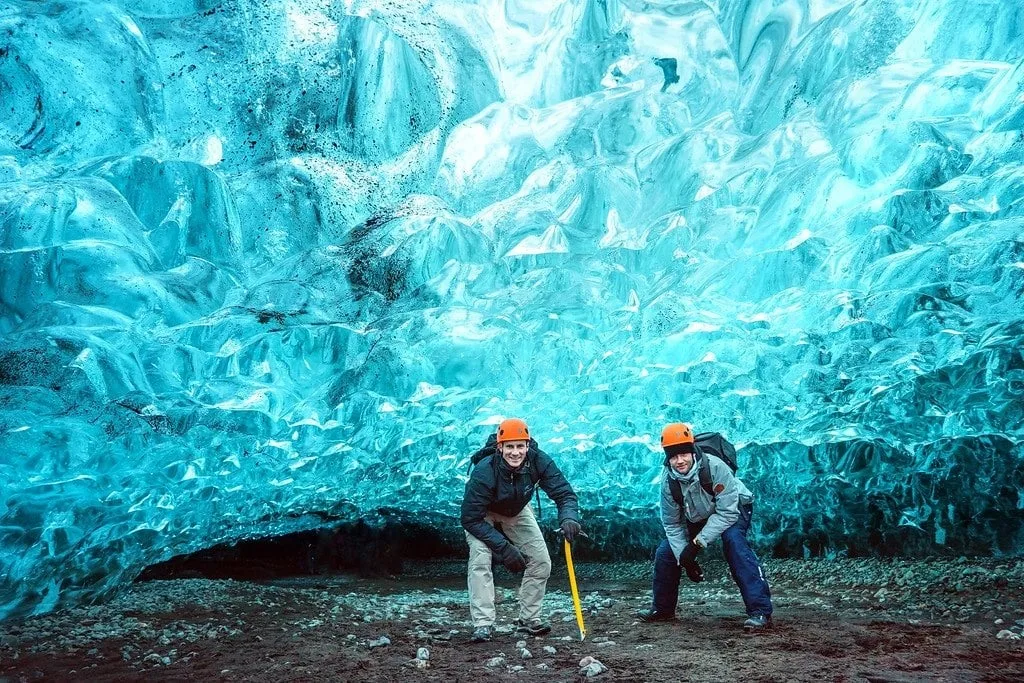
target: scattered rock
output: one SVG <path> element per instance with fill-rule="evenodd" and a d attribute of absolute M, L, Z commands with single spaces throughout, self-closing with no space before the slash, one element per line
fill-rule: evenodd
<path fill-rule="evenodd" d="M 515 646 L 517 649 L 521 649 L 526 648 L 527 644 L 525 640 L 521 640 L 517 641 Z"/>
<path fill-rule="evenodd" d="M 519 649 L 519 653 L 521 658 L 525 660 L 528 659 L 532 659 L 533 657 L 532 653 L 524 647 Z"/>
<path fill-rule="evenodd" d="M 430 659 L 430 653 L 427 647 L 421 647 L 417 649 L 416 659 L 426 661 Z"/>
<path fill-rule="evenodd" d="M 281 589 L 244 584 L 191 579 L 160 583 L 138 583 L 112 601 L 87 608 L 75 608 L 0 625 L 0 655 L 6 664 L 19 657 L 19 651 L 8 652 L 3 646 L 20 649 L 21 667 L 31 679 L 33 659 L 46 652 L 75 653 L 80 677 L 89 678 L 88 665 L 97 661 L 102 668 L 116 662 L 127 672 L 165 664 L 165 658 L 192 666 L 189 644 L 214 644 L 222 650 L 236 627 L 247 636 L 229 647 L 260 644 L 266 648 L 298 631 L 316 628 L 326 621 L 339 630 L 324 635 L 344 652 L 347 642 L 361 650 L 387 622 L 396 623 L 396 650 L 355 657 L 375 670 L 363 673 L 382 675 L 384 665 L 415 676 L 409 669 L 420 665 L 404 658 L 424 644 L 436 651 L 448 643 L 430 644 L 446 637 L 451 625 L 452 605 L 463 606 L 466 591 L 433 589 L 375 596 L 362 591 L 346 595 L 335 584 L 325 590 L 317 583 L 302 596 L 302 603 L 317 602 L 315 611 L 305 612 L 264 607 Z M 1024 652 L 1024 615 L 1015 589 L 1001 594 L 992 593 L 993 582 L 1001 578 L 1016 588 L 1024 578 L 1024 564 L 991 560 L 974 562 L 994 571 L 961 571 L 965 562 L 952 571 L 948 559 L 931 562 L 887 561 L 860 559 L 829 562 L 768 561 L 774 582 L 794 588 L 817 581 L 828 587 L 829 605 L 815 597 L 806 601 L 824 614 L 839 614 L 841 619 L 880 618 L 891 623 L 944 627 L 979 619 L 983 630 L 965 629 L 970 638 L 989 640 L 982 648 L 994 652 Z M 573 677 L 559 655 L 610 647 L 606 637 L 618 637 L 603 629 L 579 645 L 568 591 L 551 591 L 551 620 L 569 622 L 550 637 L 534 643 L 542 661 L 531 665 L 520 653 L 532 639 L 526 637 L 522 649 L 504 650 L 523 634 L 506 635 L 491 656 L 504 652 L 506 665 L 524 664 L 537 670 Z M 282 631 L 267 630 L 262 638 L 249 622 L 218 608 L 221 600 L 233 607 L 242 594 L 247 607 L 257 607 L 252 619 L 280 618 L 272 623 Z M 713 604 L 728 596 L 735 598 L 735 586 L 711 579 L 699 588 L 691 587 L 696 602 Z M 606 614 L 636 602 L 638 607 L 645 607 L 651 591 L 638 588 L 633 594 L 617 596 Z M 635 660 L 649 660 L 654 644 L 633 641 Z M 724 648 L 746 648 L 746 640 L 727 638 L 720 642 Z M 402 613 L 417 619 L 409 632 L 397 625 Z M 955 596 L 943 592 L 961 582 L 968 592 Z M 430 660 L 432 672 L 449 664 L 441 654 L 437 660 Z M 605 608 L 604 597 L 593 596 L 586 606 Z M 890 637 L 885 630 L 866 638 L 869 642 Z M 57 672 L 47 671 L 50 677 L 69 676 L 65 665 Z M 486 648 L 475 656 L 480 667 L 486 659 Z M 617 664 L 609 674 L 609 679 L 623 673 Z M 178 658 L 167 650 L 177 646 L 184 655 Z M 373 615 L 373 624 L 362 624 L 364 614 Z M 345 625 L 354 623 L 352 635 L 343 633 Z M 552 646 L 560 640 L 566 641 L 560 650 Z M 101 662 L 94 651 L 106 653 Z M 295 595 L 280 602 L 290 605 Z M 984 628 L 984 620 L 997 629 Z M 1001 643 L 990 643 L 996 634 Z M 630 619 L 622 620 L 624 632 Z M 896 588 L 903 583 L 912 589 Z"/>
<path fill-rule="evenodd" d="M 586 656 L 579 661 L 579 674 L 588 678 L 595 677 L 607 671 L 608 669 L 605 665 L 595 658 L 591 656 Z"/>
<path fill-rule="evenodd" d="M 371 641 L 369 641 L 368 645 L 371 649 L 390 645 L 391 643 L 390 639 L 386 636 L 381 636 L 381 637 Z"/>
<path fill-rule="evenodd" d="M 548 664 L 544 663 L 540 663 L 535 667 L 539 670 L 547 670 L 550 668 Z"/>
<path fill-rule="evenodd" d="M 616 646 L 618 644 L 614 641 L 609 640 L 601 642 L 595 644 L 595 647 L 600 648 L 608 648 Z"/>
<path fill-rule="evenodd" d="M 525 667 L 521 665 L 513 665 L 508 667 L 508 671 L 511 673 L 517 673 L 524 670 Z"/>
<path fill-rule="evenodd" d="M 505 657 L 503 655 L 499 655 L 490 659 L 486 662 L 485 666 L 489 668 L 497 668 L 501 667 L 505 665 L 506 661 Z"/>

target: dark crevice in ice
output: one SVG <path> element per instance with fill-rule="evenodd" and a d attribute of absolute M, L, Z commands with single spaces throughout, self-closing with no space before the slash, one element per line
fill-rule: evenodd
<path fill-rule="evenodd" d="M 460 550 L 441 534 L 436 527 L 407 519 L 400 514 L 385 518 L 382 524 L 370 523 L 362 519 L 309 530 L 220 544 L 149 566 L 139 575 L 139 580 L 204 577 L 216 579 L 265 580 L 282 577 L 323 574 L 344 571 L 368 577 L 388 576 L 401 573 L 404 561 L 456 556 Z"/>

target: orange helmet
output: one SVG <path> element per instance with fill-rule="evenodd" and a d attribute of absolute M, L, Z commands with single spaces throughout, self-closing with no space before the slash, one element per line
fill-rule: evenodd
<path fill-rule="evenodd" d="M 694 438 L 692 428 L 686 423 L 677 422 L 666 425 L 663 429 L 661 437 L 661 443 L 663 450 L 673 446 L 686 445 L 693 446 L 694 442 Z"/>
<path fill-rule="evenodd" d="M 497 436 L 497 443 L 520 440 L 529 440 L 530 436 L 527 424 L 522 419 L 514 418 L 510 418 L 502 421 L 498 427 Z"/>

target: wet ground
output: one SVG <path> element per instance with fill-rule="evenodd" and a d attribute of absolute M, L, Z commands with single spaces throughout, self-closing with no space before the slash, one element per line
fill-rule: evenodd
<path fill-rule="evenodd" d="M 544 607 L 555 629 L 545 638 L 520 637 L 504 627 L 492 643 L 470 643 L 462 563 L 448 562 L 409 566 L 400 578 L 368 579 L 342 575 L 298 577 L 257 583 L 196 578 L 140 582 L 111 602 L 0 624 L 0 681 L 58 680 L 265 681 L 368 681 L 583 680 L 581 661 L 590 656 L 608 668 L 595 679 L 641 681 L 1024 681 L 1024 569 L 1019 561 L 789 561 L 766 562 L 775 597 L 775 628 L 753 636 L 742 632 L 742 604 L 722 562 L 707 563 L 708 582 L 684 585 L 677 623 L 640 624 L 633 614 L 650 603 L 649 564 L 578 565 L 588 633 L 580 642 L 563 569 L 552 577 Z M 515 617 L 514 578 L 499 572 L 499 618 L 505 626 Z"/>

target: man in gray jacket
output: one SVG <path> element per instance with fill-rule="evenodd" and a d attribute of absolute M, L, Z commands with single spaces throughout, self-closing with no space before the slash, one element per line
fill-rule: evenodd
<path fill-rule="evenodd" d="M 753 494 L 734 474 L 731 467 L 716 456 L 703 452 L 696 446 L 692 428 L 685 423 L 671 423 L 662 432 L 662 447 L 666 454 L 665 473 L 661 488 L 661 515 L 666 537 L 656 550 L 653 586 L 653 608 L 639 616 L 646 622 L 674 620 L 681 574 L 684 570 L 692 582 L 704 581 L 704 575 L 696 560 L 699 553 L 717 538 L 722 538 L 724 554 L 734 580 L 740 589 L 748 617 L 744 624 L 745 630 L 760 630 L 772 626 L 772 604 L 769 586 L 757 557 L 745 538 L 751 522 Z M 701 481 L 703 467 L 707 481 Z"/>

